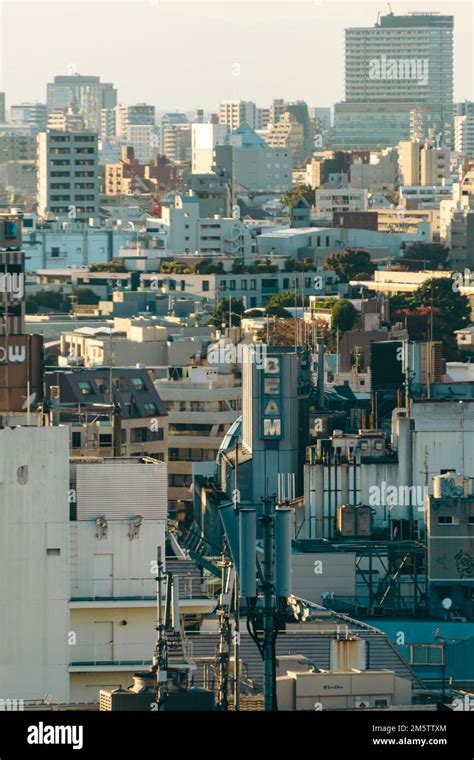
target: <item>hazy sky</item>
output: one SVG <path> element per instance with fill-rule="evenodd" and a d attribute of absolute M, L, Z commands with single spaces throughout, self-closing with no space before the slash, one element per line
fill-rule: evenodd
<path fill-rule="evenodd" d="M 344 29 L 349 26 L 373 26 L 379 12 L 388 13 L 387 3 L 331 0 L 294 0 L 290 3 L 277 0 L 215 0 L 211 2 L 171 0 L 102 0 L 80 0 L 76 2 L 32 0 L 0 0 L 0 90 L 6 91 L 7 104 L 46 99 L 46 83 L 58 74 L 66 74 L 71 64 L 78 73 L 99 75 L 103 81 L 112 81 L 118 89 L 119 101 L 125 103 L 144 101 L 154 104 L 160 110 L 190 110 L 201 106 L 206 110 L 216 110 L 219 100 L 229 98 L 253 99 L 260 106 L 270 105 L 272 98 L 303 99 L 311 106 L 326 106 L 343 99 Z M 427 3 L 391 3 L 393 12 L 436 11 L 455 15 L 455 100 L 474 99 L 473 2 L 434 1 Z M 240 64 L 240 76 L 234 76 L 235 64 Z"/>

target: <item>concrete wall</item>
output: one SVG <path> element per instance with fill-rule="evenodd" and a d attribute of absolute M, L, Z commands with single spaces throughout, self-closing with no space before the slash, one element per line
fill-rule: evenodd
<path fill-rule="evenodd" d="M 68 701 L 68 623 L 69 567 L 68 525 L 69 515 L 68 492 L 68 427 L 44 428 L 22 427 L 0 431 L 0 697 L 5 698 L 42 699 L 47 693 L 62 701 Z"/>

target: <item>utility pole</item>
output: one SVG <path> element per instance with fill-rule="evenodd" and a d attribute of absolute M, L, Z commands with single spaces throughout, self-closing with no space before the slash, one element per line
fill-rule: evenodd
<path fill-rule="evenodd" d="M 240 626 L 239 587 L 239 577 L 237 571 L 234 574 L 234 633 L 233 637 L 234 669 L 234 709 L 239 712 L 240 706 L 240 664 L 239 660 L 240 656 Z M 239 441 L 237 436 L 235 452 L 235 471 L 234 494 L 234 509 L 237 517 L 238 515 L 239 505 L 240 499 L 238 487 L 239 483 L 238 477 L 239 453 Z"/>
<path fill-rule="evenodd" d="M 275 711 L 276 699 L 276 693 L 275 666 L 273 646 L 276 633 L 275 626 L 274 586 L 273 569 L 273 555 L 275 496 L 267 496 L 262 499 L 263 507 L 263 513 L 259 519 L 262 525 L 264 550 L 263 569 L 263 629 L 264 633 L 263 648 L 264 682 L 264 711 Z"/>
<path fill-rule="evenodd" d="M 157 546 L 157 575 L 156 579 L 157 585 L 157 639 L 153 661 L 153 668 L 156 669 L 157 682 L 156 695 L 156 701 L 160 711 L 167 699 L 168 693 L 168 648 L 166 636 L 166 628 L 162 611 L 162 589 L 163 575 L 162 546 Z"/>
<path fill-rule="evenodd" d="M 219 595 L 219 602 L 217 610 L 219 618 L 219 640 L 217 652 L 217 704 L 220 711 L 228 711 L 229 662 L 230 649 L 231 643 L 231 629 L 229 617 L 228 587 L 231 563 L 226 552 L 226 543 L 224 539 L 220 563 L 221 571 L 221 591 Z"/>

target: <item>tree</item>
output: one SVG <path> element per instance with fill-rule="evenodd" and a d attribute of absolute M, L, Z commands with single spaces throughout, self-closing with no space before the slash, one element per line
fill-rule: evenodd
<path fill-rule="evenodd" d="M 215 306 L 208 323 L 217 327 L 221 327 L 222 325 L 229 326 L 229 299 L 223 299 Z M 242 316 L 245 309 L 245 303 L 240 299 L 231 299 L 231 322 L 232 326 L 240 326 Z"/>
<path fill-rule="evenodd" d="M 397 263 L 409 271 L 421 271 L 433 269 L 444 269 L 446 264 L 449 253 L 449 248 L 439 243 L 426 243 L 417 241 L 407 248 L 400 258 L 398 259 Z"/>
<path fill-rule="evenodd" d="M 181 274 L 188 274 L 192 273 L 192 268 L 180 262 L 173 261 L 169 260 L 165 260 L 161 262 L 160 268 L 160 272 L 166 274 L 166 273 Z"/>
<path fill-rule="evenodd" d="M 26 312 L 32 314 L 32 313 L 58 311 L 59 312 L 70 312 L 70 301 L 62 292 L 56 291 L 40 291 L 35 294 L 27 296 L 26 301 Z"/>
<path fill-rule="evenodd" d="M 81 287 L 74 290 L 73 293 L 77 298 L 77 303 L 83 305 L 94 305 L 99 304 L 100 298 L 93 290 L 86 288 Z"/>
<path fill-rule="evenodd" d="M 91 272 L 123 272 L 127 271 L 123 263 L 119 261 L 115 260 L 113 261 L 105 262 L 101 262 L 95 263 L 90 265 L 89 270 Z"/>
<path fill-rule="evenodd" d="M 340 281 L 345 282 L 352 280 L 358 280 L 371 279 L 377 267 L 371 260 L 369 252 L 361 249 L 347 249 L 341 253 L 337 252 L 327 257 L 322 268 L 334 271 L 337 275 Z"/>
<path fill-rule="evenodd" d="M 222 262 L 214 262 L 206 260 L 203 260 L 193 266 L 192 271 L 196 274 L 212 274 L 221 273 L 225 270 Z"/>
<path fill-rule="evenodd" d="M 338 299 L 331 309 L 331 317 L 332 325 L 335 330 L 339 329 L 340 331 L 345 332 L 352 329 L 357 320 L 358 314 L 352 302 L 347 299 Z"/>
<path fill-rule="evenodd" d="M 451 333 L 468 325 L 470 321 L 470 307 L 469 300 L 467 296 L 462 295 L 453 288 L 453 281 L 449 276 L 440 278 L 432 278 L 426 281 L 415 290 L 410 301 L 410 310 L 416 310 L 426 308 L 433 308 L 439 311 L 446 321 L 447 328 Z"/>
<path fill-rule="evenodd" d="M 302 306 L 302 298 L 301 294 L 297 294 L 296 303 L 295 300 L 295 296 L 294 292 L 288 291 L 281 291 L 270 296 L 266 303 L 265 307 L 267 314 L 274 314 L 278 316 L 278 312 L 286 307 L 290 307 L 294 308 L 295 306 L 300 307 Z M 305 300 L 305 305 L 309 304 L 309 299 L 306 295 Z"/>
<path fill-rule="evenodd" d="M 314 263 L 310 257 L 306 257 L 301 261 L 290 257 L 285 260 L 284 269 L 285 272 L 294 272 L 311 271 L 315 271 L 316 267 Z"/>

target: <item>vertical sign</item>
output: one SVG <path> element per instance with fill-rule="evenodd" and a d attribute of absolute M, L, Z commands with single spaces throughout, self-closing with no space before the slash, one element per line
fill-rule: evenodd
<path fill-rule="evenodd" d="M 261 397 L 262 422 L 261 427 L 261 437 L 264 439 L 278 439 L 283 437 L 283 400 L 282 387 L 281 356 L 269 356 L 267 355 L 264 360 L 264 367 L 261 373 L 262 380 Z"/>

